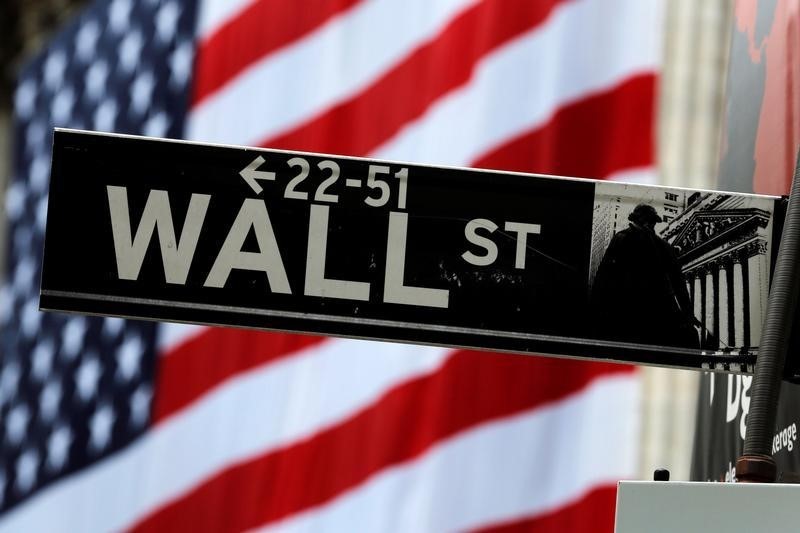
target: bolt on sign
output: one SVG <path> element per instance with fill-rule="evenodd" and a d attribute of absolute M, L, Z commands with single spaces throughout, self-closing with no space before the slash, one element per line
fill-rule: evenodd
<path fill-rule="evenodd" d="M 492 171 L 451 168 L 310 153 L 214 145 L 59 129 L 55 133 L 40 305 L 42 309 L 400 341 L 702 369 L 751 372 L 757 355 L 772 262 L 786 202 L 778 197 L 691 190 Z"/>

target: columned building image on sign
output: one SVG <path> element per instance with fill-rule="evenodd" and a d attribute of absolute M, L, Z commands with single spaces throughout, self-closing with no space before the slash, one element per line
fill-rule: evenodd
<path fill-rule="evenodd" d="M 686 198 L 686 208 L 660 231 L 661 236 L 672 244 L 677 254 L 693 305 L 695 316 L 701 325 L 702 348 L 743 354 L 757 351 L 766 304 L 769 280 L 769 237 L 772 231 L 772 220 L 766 206 L 758 206 L 759 198 L 742 199 L 722 194 L 697 192 Z"/>
<path fill-rule="evenodd" d="M 744 197 L 712 192 L 695 192 L 687 190 L 629 185 L 622 188 L 598 183 L 595 190 L 595 199 L 589 285 L 591 289 L 599 265 L 613 237 L 631 225 L 630 214 L 642 203 L 653 209 L 658 219 L 654 232 L 673 247 L 689 295 L 702 349 L 737 354 L 757 353 L 768 292 L 769 276 L 772 200 L 756 196 Z"/>

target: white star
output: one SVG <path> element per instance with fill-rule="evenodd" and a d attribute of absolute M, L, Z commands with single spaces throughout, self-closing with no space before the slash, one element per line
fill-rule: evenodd
<path fill-rule="evenodd" d="M 55 125 L 61 126 L 66 125 L 71 116 L 75 100 L 74 90 L 70 87 L 66 87 L 59 90 L 52 102 L 51 108 L 51 112 Z"/>
<path fill-rule="evenodd" d="M 49 422 L 53 420 L 58 412 L 60 403 L 62 398 L 62 389 L 60 381 L 49 381 L 43 388 L 39 396 L 39 412 L 41 417 L 45 422 Z"/>
<path fill-rule="evenodd" d="M 117 361 L 117 377 L 128 381 L 139 373 L 141 359 L 144 352 L 144 346 L 140 337 L 135 336 L 126 339 L 119 348 L 116 355 Z"/>
<path fill-rule="evenodd" d="M 169 59 L 171 73 L 170 80 L 170 85 L 176 89 L 180 89 L 184 87 L 188 81 L 192 70 L 192 64 L 194 57 L 193 46 L 190 41 L 185 40 L 174 50 Z"/>
<path fill-rule="evenodd" d="M 84 23 L 76 34 L 76 54 L 78 58 L 85 62 L 89 61 L 96 53 L 96 49 L 97 41 L 100 35 L 100 29 L 96 20 L 91 19 Z"/>
<path fill-rule="evenodd" d="M 25 187 L 20 183 L 15 181 L 8 186 L 6 191 L 5 204 L 6 213 L 11 221 L 17 221 L 23 212 L 25 207 L 26 194 Z"/>
<path fill-rule="evenodd" d="M 109 73 L 108 65 L 105 61 L 99 60 L 92 63 L 85 73 L 85 91 L 88 97 L 94 101 L 100 98 L 106 91 L 107 80 Z"/>
<path fill-rule="evenodd" d="M 130 421 L 136 428 L 143 426 L 149 418 L 150 414 L 150 409 L 152 397 L 152 391 L 147 385 L 141 384 L 131 396 L 130 405 Z"/>
<path fill-rule="evenodd" d="M 99 105 L 94 114 L 94 128 L 98 131 L 107 131 L 109 132 L 114 130 L 117 113 L 118 112 L 116 102 L 113 100 L 107 99 Z"/>
<path fill-rule="evenodd" d="M 47 212 L 48 204 L 48 196 L 47 195 L 41 197 L 37 205 L 36 210 L 36 226 L 39 231 L 43 233 L 46 225 Z"/>
<path fill-rule="evenodd" d="M 63 81 L 67 63 L 66 57 L 62 49 L 57 49 L 50 54 L 45 61 L 44 68 L 44 80 L 46 85 L 53 91 L 57 89 Z"/>
<path fill-rule="evenodd" d="M 130 0 L 113 0 L 109 8 L 109 27 L 116 33 L 120 33 L 128 29 L 130 14 L 132 6 Z"/>
<path fill-rule="evenodd" d="M 52 365 L 55 349 L 52 341 L 48 340 L 42 340 L 36 344 L 32 352 L 31 376 L 38 382 L 43 382 L 49 375 L 52 369 Z"/>
<path fill-rule="evenodd" d="M 17 394 L 19 384 L 19 380 L 21 376 L 21 369 L 19 363 L 14 360 L 6 362 L 3 368 L 2 373 L 0 373 L 0 405 Z"/>
<path fill-rule="evenodd" d="M 169 126 L 169 120 L 166 114 L 162 111 L 158 111 L 147 119 L 143 126 L 143 132 L 145 136 L 161 137 L 165 136 Z"/>
<path fill-rule="evenodd" d="M 36 120 L 28 126 L 26 134 L 26 146 L 27 150 L 35 154 L 44 153 L 44 145 L 47 139 L 47 133 L 48 135 L 47 127 L 40 120 Z"/>
<path fill-rule="evenodd" d="M 35 157 L 31 164 L 29 176 L 29 182 L 31 186 L 37 193 L 41 193 L 45 191 L 49 180 L 50 166 L 50 159 L 47 154 L 41 153 Z"/>
<path fill-rule="evenodd" d="M 157 12 L 155 20 L 157 37 L 160 41 L 165 43 L 169 41 L 175 33 L 177 29 L 177 23 L 180 17 L 181 11 L 177 3 L 170 1 L 163 5 Z"/>
<path fill-rule="evenodd" d="M 34 110 L 37 93 L 37 89 L 35 81 L 31 79 L 28 79 L 21 83 L 18 87 L 15 94 L 15 110 L 19 117 L 23 119 L 27 119 L 30 118 Z"/>
<path fill-rule="evenodd" d="M 28 338 L 35 338 L 39 331 L 41 320 L 41 312 L 39 311 L 37 302 L 35 298 L 31 298 L 25 302 L 22 309 L 21 324 L 22 333 Z"/>
<path fill-rule="evenodd" d="M 119 52 L 119 56 L 120 66 L 127 72 L 133 71 L 139 61 L 142 48 L 144 43 L 140 32 L 136 31 L 132 31 L 125 36 L 120 45 Z"/>
<path fill-rule="evenodd" d="M 37 451 L 33 448 L 27 450 L 21 454 L 17 461 L 16 468 L 16 486 L 20 492 L 27 492 L 33 487 L 36 481 L 40 459 Z"/>
<path fill-rule="evenodd" d="M 78 394 L 82 401 L 86 402 L 92 398 L 97 392 L 98 382 L 102 374 L 102 370 L 98 360 L 95 355 L 88 355 L 81 364 L 76 373 L 76 385 Z"/>
<path fill-rule="evenodd" d="M 18 262 L 14 272 L 13 282 L 16 289 L 21 293 L 26 293 L 31 290 L 36 272 L 36 263 L 33 257 L 29 256 L 26 256 Z"/>
<path fill-rule="evenodd" d="M 104 404 L 98 408 L 92 416 L 90 422 L 90 445 L 96 451 L 102 451 L 110 442 L 112 429 L 115 419 L 115 415 L 112 407 L 108 404 Z"/>
<path fill-rule="evenodd" d="M 74 359 L 78 354 L 83 346 L 83 342 L 87 327 L 86 319 L 80 316 L 70 318 L 67 322 L 62 332 L 62 354 L 69 360 Z"/>
<path fill-rule="evenodd" d="M 63 468 L 67 461 L 69 454 L 69 450 L 73 440 L 73 436 L 69 426 L 61 425 L 54 430 L 50 435 L 48 439 L 47 450 L 47 458 L 48 466 L 53 470 L 59 470 Z"/>
<path fill-rule="evenodd" d="M 131 87 L 131 101 L 133 109 L 138 113 L 141 114 L 148 108 L 151 102 L 152 94 L 155 84 L 155 79 L 151 72 L 147 71 L 138 75 L 135 79 Z"/>
<path fill-rule="evenodd" d="M 123 319 L 115 317 L 105 317 L 103 322 L 102 331 L 103 335 L 109 337 L 116 337 L 122 330 L 124 326 L 125 322 Z"/>
<path fill-rule="evenodd" d="M 12 408 L 7 415 L 5 423 L 7 441 L 13 445 L 19 445 L 25 436 L 30 418 L 30 412 L 27 404 L 21 403 Z"/>

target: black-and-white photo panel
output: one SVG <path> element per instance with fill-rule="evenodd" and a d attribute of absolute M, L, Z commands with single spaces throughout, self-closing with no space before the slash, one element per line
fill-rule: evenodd
<path fill-rule="evenodd" d="M 618 340 L 689 347 L 735 354 L 757 354 L 768 293 L 772 241 L 774 200 L 764 197 L 606 183 L 597 183 L 595 193 L 589 284 L 593 319 L 598 337 Z"/>

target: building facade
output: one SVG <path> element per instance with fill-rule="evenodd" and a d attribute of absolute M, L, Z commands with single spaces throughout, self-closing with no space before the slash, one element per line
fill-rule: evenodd
<path fill-rule="evenodd" d="M 758 206 L 759 199 L 753 199 L 752 205 L 747 205 L 748 200 L 715 193 L 694 193 L 687 199 L 688 207 L 669 223 L 661 234 L 676 250 L 694 307 L 694 314 L 701 325 L 702 348 L 742 354 L 757 352 L 766 304 L 769 277 L 770 237 L 773 223 L 767 205 Z"/>

